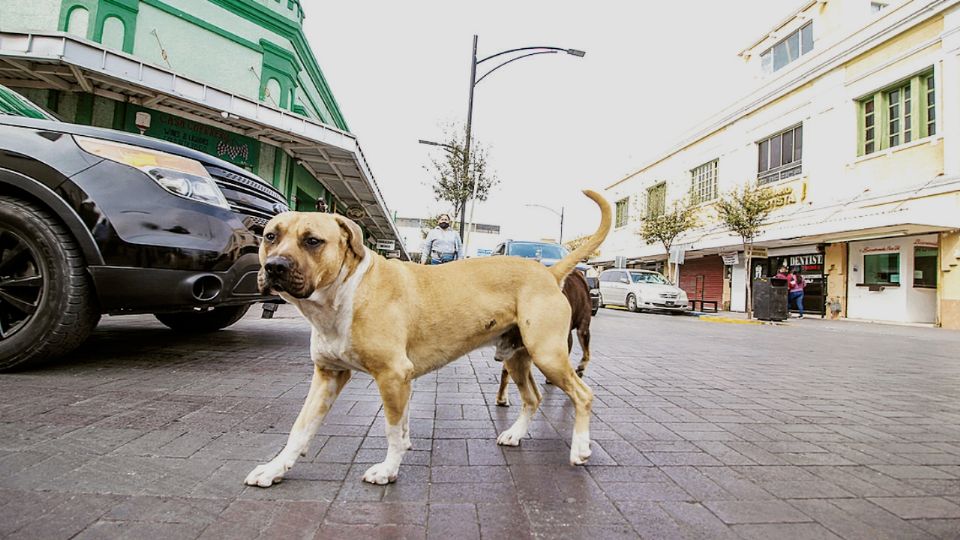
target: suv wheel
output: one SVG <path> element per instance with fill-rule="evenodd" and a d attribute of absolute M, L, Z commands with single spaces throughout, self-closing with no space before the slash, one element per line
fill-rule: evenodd
<path fill-rule="evenodd" d="M 176 331 L 188 333 L 203 333 L 216 331 L 230 326 L 239 321 L 248 311 L 250 304 L 234 306 L 224 306 L 205 311 L 194 311 L 174 313 L 158 313 L 154 315 L 162 324 Z"/>
<path fill-rule="evenodd" d="M 0 196 L 0 371 L 22 368 L 71 351 L 85 340 L 101 318 L 80 248 L 68 231 L 55 217 L 31 202 L 9 196 Z"/>
<path fill-rule="evenodd" d="M 629 312 L 638 312 L 642 311 L 638 308 L 636 298 L 632 293 L 627 296 L 626 306 Z"/>

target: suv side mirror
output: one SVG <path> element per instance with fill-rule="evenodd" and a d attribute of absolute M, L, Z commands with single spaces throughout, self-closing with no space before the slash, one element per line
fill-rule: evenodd
<path fill-rule="evenodd" d="M 627 278 L 621 277 L 620 280 L 621 283 L 628 284 L 630 283 L 630 280 Z"/>

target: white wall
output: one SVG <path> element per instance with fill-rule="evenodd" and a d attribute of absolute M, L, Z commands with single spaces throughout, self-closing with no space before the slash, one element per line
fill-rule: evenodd
<path fill-rule="evenodd" d="M 936 319 L 936 290 L 914 288 L 914 247 L 917 242 L 937 243 L 937 235 L 924 235 L 898 237 L 849 243 L 848 301 L 848 318 L 911 323 L 934 323 Z M 864 279 L 864 255 L 876 253 L 900 253 L 900 285 L 886 287 L 881 291 L 870 291 L 868 287 L 860 285 Z"/>

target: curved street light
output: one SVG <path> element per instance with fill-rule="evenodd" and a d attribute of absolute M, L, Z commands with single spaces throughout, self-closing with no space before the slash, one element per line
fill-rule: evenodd
<path fill-rule="evenodd" d="M 560 217 L 560 230 L 558 243 L 562 244 L 563 231 L 564 213 L 564 208 L 562 205 L 559 213 L 554 209 L 550 207 L 538 204 L 525 204 L 525 206 L 530 207 L 536 207 L 544 209 L 549 211 Z"/>
<path fill-rule="evenodd" d="M 477 60 L 477 49 L 478 35 L 474 35 L 471 62 L 471 72 L 465 142 L 463 153 L 463 173 L 468 179 L 470 161 L 469 156 L 471 148 L 471 135 L 474 94 L 474 89 L 478 83 L 498 69 L 517 60 L 540 54 L 553 54 L 563 52 L 572 56 L 581 57 L 585 56 L 585 51 L 579 50 L 548 46 L 540 46 L 524 47 L 502 51 Z M 477 68 L 481 63 L 512 53 L 525 53 L 505 60 L 492 68 L 477 79 Z M 464 238 L 464 253 L 468 253 L 470 230 L 466 228 L 465 217 L 465 212 L 461 211 L 461 234 L 467 234 Z M 469 222 L 473 224 L 473 216 L 477 194 L 478 182 L 474 181 L 473 192 L 471 200 Z M 562 232 L 562 218 L 561 220 L 561 234 Z"/>

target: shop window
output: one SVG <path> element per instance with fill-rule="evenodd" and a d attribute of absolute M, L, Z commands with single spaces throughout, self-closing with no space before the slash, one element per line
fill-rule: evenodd
<path fill-rule="evenodd" d="M 883 253 L 876 254 L 864 255 L 864 276 L 863 285 L 900 285 L 900 253 Z"/>
<path fill-rule="evenodd" d="M 860 140 L 858 146 L 858 155 L 865 155 L 912 142 L 917 139 L 936 135 L 935 82 L 933 71 L 929 70 L 867 96 L 858 102 Z"/>
<path fill-rule="evenodd" d="M 938 248 L 915 246 L 914 253 L 914 274 L 913 283 L 914 287 L 923 288 L 936 288 L 938 272 L 937 262 Z"/>
<path fill-rule="evenodd" d="M 765 184 L 774 182 L 801 174 L 802 170 L 802 157 L 803 135 L 802 125 L 798 125 L 769 137 L 758 142 L 758 184 Z"/>
<path fill-rule="evenodd" d="M 616 208 L 615 227 L 619 228 L 624 226 L 627 224 L 629 215 L 629 197 L 616 201 Z"/>

